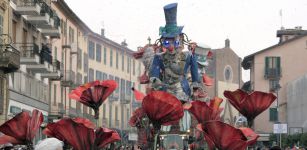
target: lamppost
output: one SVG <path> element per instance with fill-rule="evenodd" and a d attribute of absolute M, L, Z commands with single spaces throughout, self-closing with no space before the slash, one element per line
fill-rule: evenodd
<path fill-rule="evenodd" d="M 273 89 L 275 93 L 276 91 L 277 100 L 276 98 L 277 104 L 277 109 L 276 107 L 277 113 L 277 121 L 275 121 L 279 124 L 280 123 L 279 120 L 279 99 L 278 95 L 279 91 L 281 88 L 280 83 L 279 85 L 279 81 L 278 79 L 277 84 L 276 83 Z M 281 133 L 279 133 L 279 146 L 281 147 L 282 146 L 281 143 L 282 139 L 281 138 Z"/>

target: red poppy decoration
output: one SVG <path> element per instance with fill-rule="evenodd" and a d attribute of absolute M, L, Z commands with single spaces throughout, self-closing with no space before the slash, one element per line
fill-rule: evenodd
<path fill-rule="evenodd" d="M 95 118 L 98 119 L 99 115 L 99 108 L 101 104 L 105 101 L 107 97 L 111 95 L 113 91 L 117 88 L 118 85 L 117 85 L 116 81 L 112 80 L 108 80 L 100 81 L 98 80 L 93 82 L 87 83 L 78 87 L 75 89 L 70 93 L 69 94 L 69 98 L 74 99 L 84 104 L 85 105 L 90 107 L 94 109 L 95 113 Z"/>
<path fill-rule="evenodd" d="M 129 121 L 129 125 L 133 127 L 137 126 L 141 126 L 140 125 L 142 118 L 146 116 L 146 115 L 142 108 L 140 108 L 136 109 L 133 113 L 133 114 L 130 119 Z"/>
<path fill-rule="evenodd" d="M 173 95 L 166 92 L 160 91 L 153 91 L 147 95 L 144 99 L 142 103 L 142 107 L 147 116 L 151 121 L 156 129 L 160 129 L 161 125 L 170 125 L 178 123 L 179 119 L 183 118 L 183 110 L 181 102 L 174 96 Z"/>
<path fill-rule="evenodd" d="M 142 101 L 144 99 L 145 95 L 141 92 L 137 90 L 133 87 L 131 88 L 134 94 L 135 100 L 140 101 Z"/>
<path fill-rule="evenodd" d="M 201 125 L 201 129 L 203 130 L 205 137 L 206 140 L 210 149 L 212 150 L 215 148 L 226 150 L 244 150 L 248 147 L 247 146 L 253 143 L 255 143 L 258 137 L 251 140 L 247 139 L 241 130 L 233 127 L 225 123 L 218 121 L 209 121 L 204 124 Z"/>
<path fill-rule="evenodd" d="M 214 80 L 207 75 L 205 74 L 203 74 L 203 83 L 207 86 L 212 86 L 214 84 Z"/>
<path fill-rule="evenodd" d="M 48 136 L 53 137 L 54 137 L 70 145 L 76 150 L 90 150 L 95 149 L 102 148 L 107 144 L 120 140 L 120 136 L 119 135 L 116 131 L 110 130 L 106 128 L 99 128 L 94 131 L 94 129 L 93 128 L 89 128 L 83 123 L 85 122 L 77 122 L 74 120 L 69 118 L 65 118 L 55 123 L 51 123 L 47 125 L 46 129 L 42 132 Z"/>
<path fill-rule="evenodd" d="M 252 122 L 256 116 L 257 116 L 269 107 L 273 103 L 276 98 L 276 96 L 271 93 L 267 93 L 258 91 L 253 92 L 250 94 L 247 93 L 239 89 L 235 91 L 225 91 L 224 94 L 225 97 L 228 98 L 229 102 L 243 115 L 248 119 L 249 125 L 250 127 L 252 124 Z"/>
<path fill-rule="evenodd" d="M 211 120 L 220 120 L 220 114 L 223 109 L 219 107 L 223 100 L 221 98 L 215 97 L 214 99 L 210 100 L 210 102 L 209 104 L 205 102 L 197 100 L 192 102 L 191 101 L 191 106 L 188 108 L 184 108 L 186 109 L 191 113 L 194 115 L 198 122 L 199 123 L 204 123 Z"/>
<path fill-rule="evenodd" d="M 0 137 L 0 145 L 3 144 L 10 143 L 14 145 L 16 144 L 31 145 L 32 145 L 32 141 L 41 125 L 43 121 L 43 116 L 41 112 L 37 110 L 33 110 L 32 112 L 32 116 L 30 116 L 29 112 L 24 111 L 18 114 L 13 118 L 9 120 L 0 126 L 0 132 L 1 132 L 6 135 Z"/>

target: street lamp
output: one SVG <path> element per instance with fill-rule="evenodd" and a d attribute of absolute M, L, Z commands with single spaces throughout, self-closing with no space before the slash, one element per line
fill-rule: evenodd
<path fill-rule="evenodd" d="M 279 120 L 279 101 L 278 103 L 279 99 L 278 95 L 280 88 L 281 90 L 281 87 L 279 83 L 279 79 L 277 82 L 278 83 L 274 85 L 276 86 L 273 87 L 274 92 L 276 92 L 277 100 L 276 98 L 277 104 L 277 109 L 276 107 L 277 113 L 277 121 L 275 122 L 280 123 Z M 279 133 L 279 146 L 281 147 L 282 146 L 281 143 L 282 139 L 281 138 L 281 133 Z"/>

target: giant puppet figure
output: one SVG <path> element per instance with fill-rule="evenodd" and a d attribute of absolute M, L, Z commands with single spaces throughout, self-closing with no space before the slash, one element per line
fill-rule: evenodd
<path fill-rule="evenodd" d="M 150 66 L 148 76 L 149 74 L 150 87 L 154 90 L 162 90 L 172 94 L 176 96 L 180 100 L 184 103 L 189 101 L 194 92 L 203 86 L 200 83 L 200 79 L 198 71 L 198 67 L 197 58 L 194 54 L 193 47 L 189 42 L 186 35 L 182 31 L 184 26 L 177 26 L 177 22 L 176 18 L 177 12 L 177 3 L 171 3 L 173 4 L 166 5 L 164 9 L 166 24 L 164 27 L 160 27 L 160 35 L 161 37 L 158 41 L 160 44 L 157 49 Z M 189 51 L 183 52 L 184 46 L 189 44 Z"/>

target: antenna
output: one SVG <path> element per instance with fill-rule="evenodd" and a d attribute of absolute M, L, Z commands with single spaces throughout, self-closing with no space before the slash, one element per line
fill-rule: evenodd
<path fill-rule="evenodd" d="M 280 18 L 281 30 L 283 27 L 283 22 L 282 17 L 283 13 L 282 15 L 282 10 L 281 8 L 279 12 Z"/>

